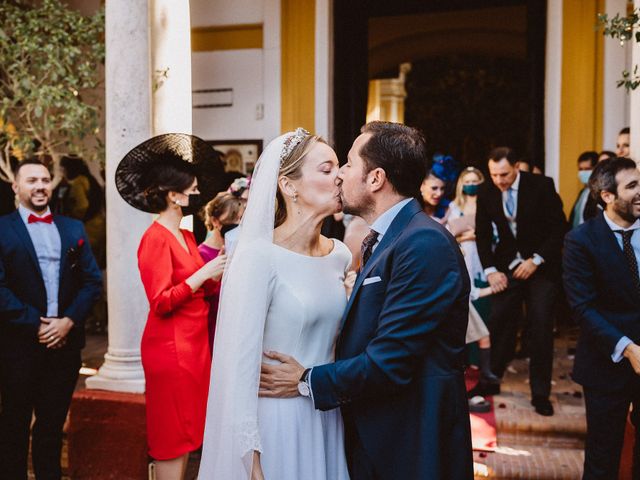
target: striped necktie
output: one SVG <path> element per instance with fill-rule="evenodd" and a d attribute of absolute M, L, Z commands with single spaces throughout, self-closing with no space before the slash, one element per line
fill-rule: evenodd
<path fill-rule="evenodd" d="M 373 230 L 370 230 L 369 234 L 364 238 L 361 248 L 361 257 L 362 255 L 361 269 L 363 268 L 371 256 L 373 247 L 377 241 L 379 233 Z"/>

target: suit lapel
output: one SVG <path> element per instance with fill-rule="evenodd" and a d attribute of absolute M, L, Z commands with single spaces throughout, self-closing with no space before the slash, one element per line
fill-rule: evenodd
<path fill-rule="evenodd" d="M 59 234 L 61 242 L 60 261 L 60 282 L 62 279 L 62 275 L 64 270 L 63 267 L 66 261 L 67 253 L 72 246 L 72 240 L 73 240 L 64 227 L 64 219 L 59 216 L 55 215 L 53 218 Z"/>
<path fill-rule="evenodd" d="M 492 197 L 492 202 L 493 202 L 498 216 L 496 219 L 496 226 L 500 234 L 505 233 L 509 235 L 515 239 L 511 230 L 507 219 L 505 215 L 502 196 L 502 192 L 496 187 L 492 183 L 490 187 L 490 194 Z M 519 214 L 519 204 L 518 207 L 517 214 Z M 519 194 L 518 196 L 518 202 L 520 201 Z"/>
<path fill-rule="evenodd" d="M 526 172 L 520 172 L 520 182 L 518 192 L 518 202 L 516 217 L 516 222 L 520 223 L 527 215 L 531 208 L 532 204 L 535 200 L 535 196 L 531 192 L 532 185 L 530 175 Z"/>
<path fill-rule="evenodd" d="M 28 231 L 17 209 L 12 215 L 12 226 L 22 242 L 34 264 L 35 267 L 42 277 L 42 274 L 33 243 L 30 236 Z"/>
<path fill-rule="evenodd" d="M 348 303 L 345 309 L 342 319 L 341 330 L 344 325 L 351 308 L 364 281 L 385 249 L 394 241 L 414 216 L 422 210 L 419 204 L 416 200 L 412 200 L 402 208 L 393 221 L 372 254 L 364 268 L 359 273 Z"/>

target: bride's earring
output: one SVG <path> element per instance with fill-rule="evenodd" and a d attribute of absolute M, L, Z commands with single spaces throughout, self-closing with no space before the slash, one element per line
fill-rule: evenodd
<path fill-rule="evenodd" d="M 293 196 L 293 202 L 296 203 L 297 203 L 298 197 L 298 192 L 296 191 L 294 191 Z M 298 207 L 297 211 L 298 215 L 301 215 L 301 211 Z"/>

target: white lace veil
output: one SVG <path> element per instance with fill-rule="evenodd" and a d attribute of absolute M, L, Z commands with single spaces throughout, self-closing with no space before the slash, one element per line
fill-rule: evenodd
<path fill-rule="evenodd" d="M 270 296 L 270 284 L 272 276 L 268 250 L 273 241 L 275 206 L 280 157 L 286 139 L 291 136 L 291 132 L 275 139 L 268 145 L 257 163 L 252 179 L 247 207 L 244 213 L 237 242 L 223 277 L 213 352 L 210 387 L 202 456 L 198 480 L 239 480 L 250 479 L 253 451 L 261 451 L 261 446 L 257 420 L 259 379 L 264 327 Z"/>

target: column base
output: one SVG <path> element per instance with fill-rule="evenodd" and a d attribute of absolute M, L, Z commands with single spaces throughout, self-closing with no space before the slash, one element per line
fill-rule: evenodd
<path fill-rule="evenodd" d="M 105 361 L 96 375 L 86 379 L 86 388 L 92 390 L 104 390 L 117 392 L 138 393 L 144 393 L 145 387 L 144 373 L 142 367 L 139 356 L 131 357 L 123 357 L 107 353 L 105 356 Z"/>
<path fill-rule="evenodd" d="M 94 480 L 137 480 L 147 478 L 149 458 L 147 452 L 145 406 L 144 395 L 93 390 L 80 390 L 74 393 L 70 410 L 68 437 L 69 477 L 75 480 L 89 479 Z"/>

